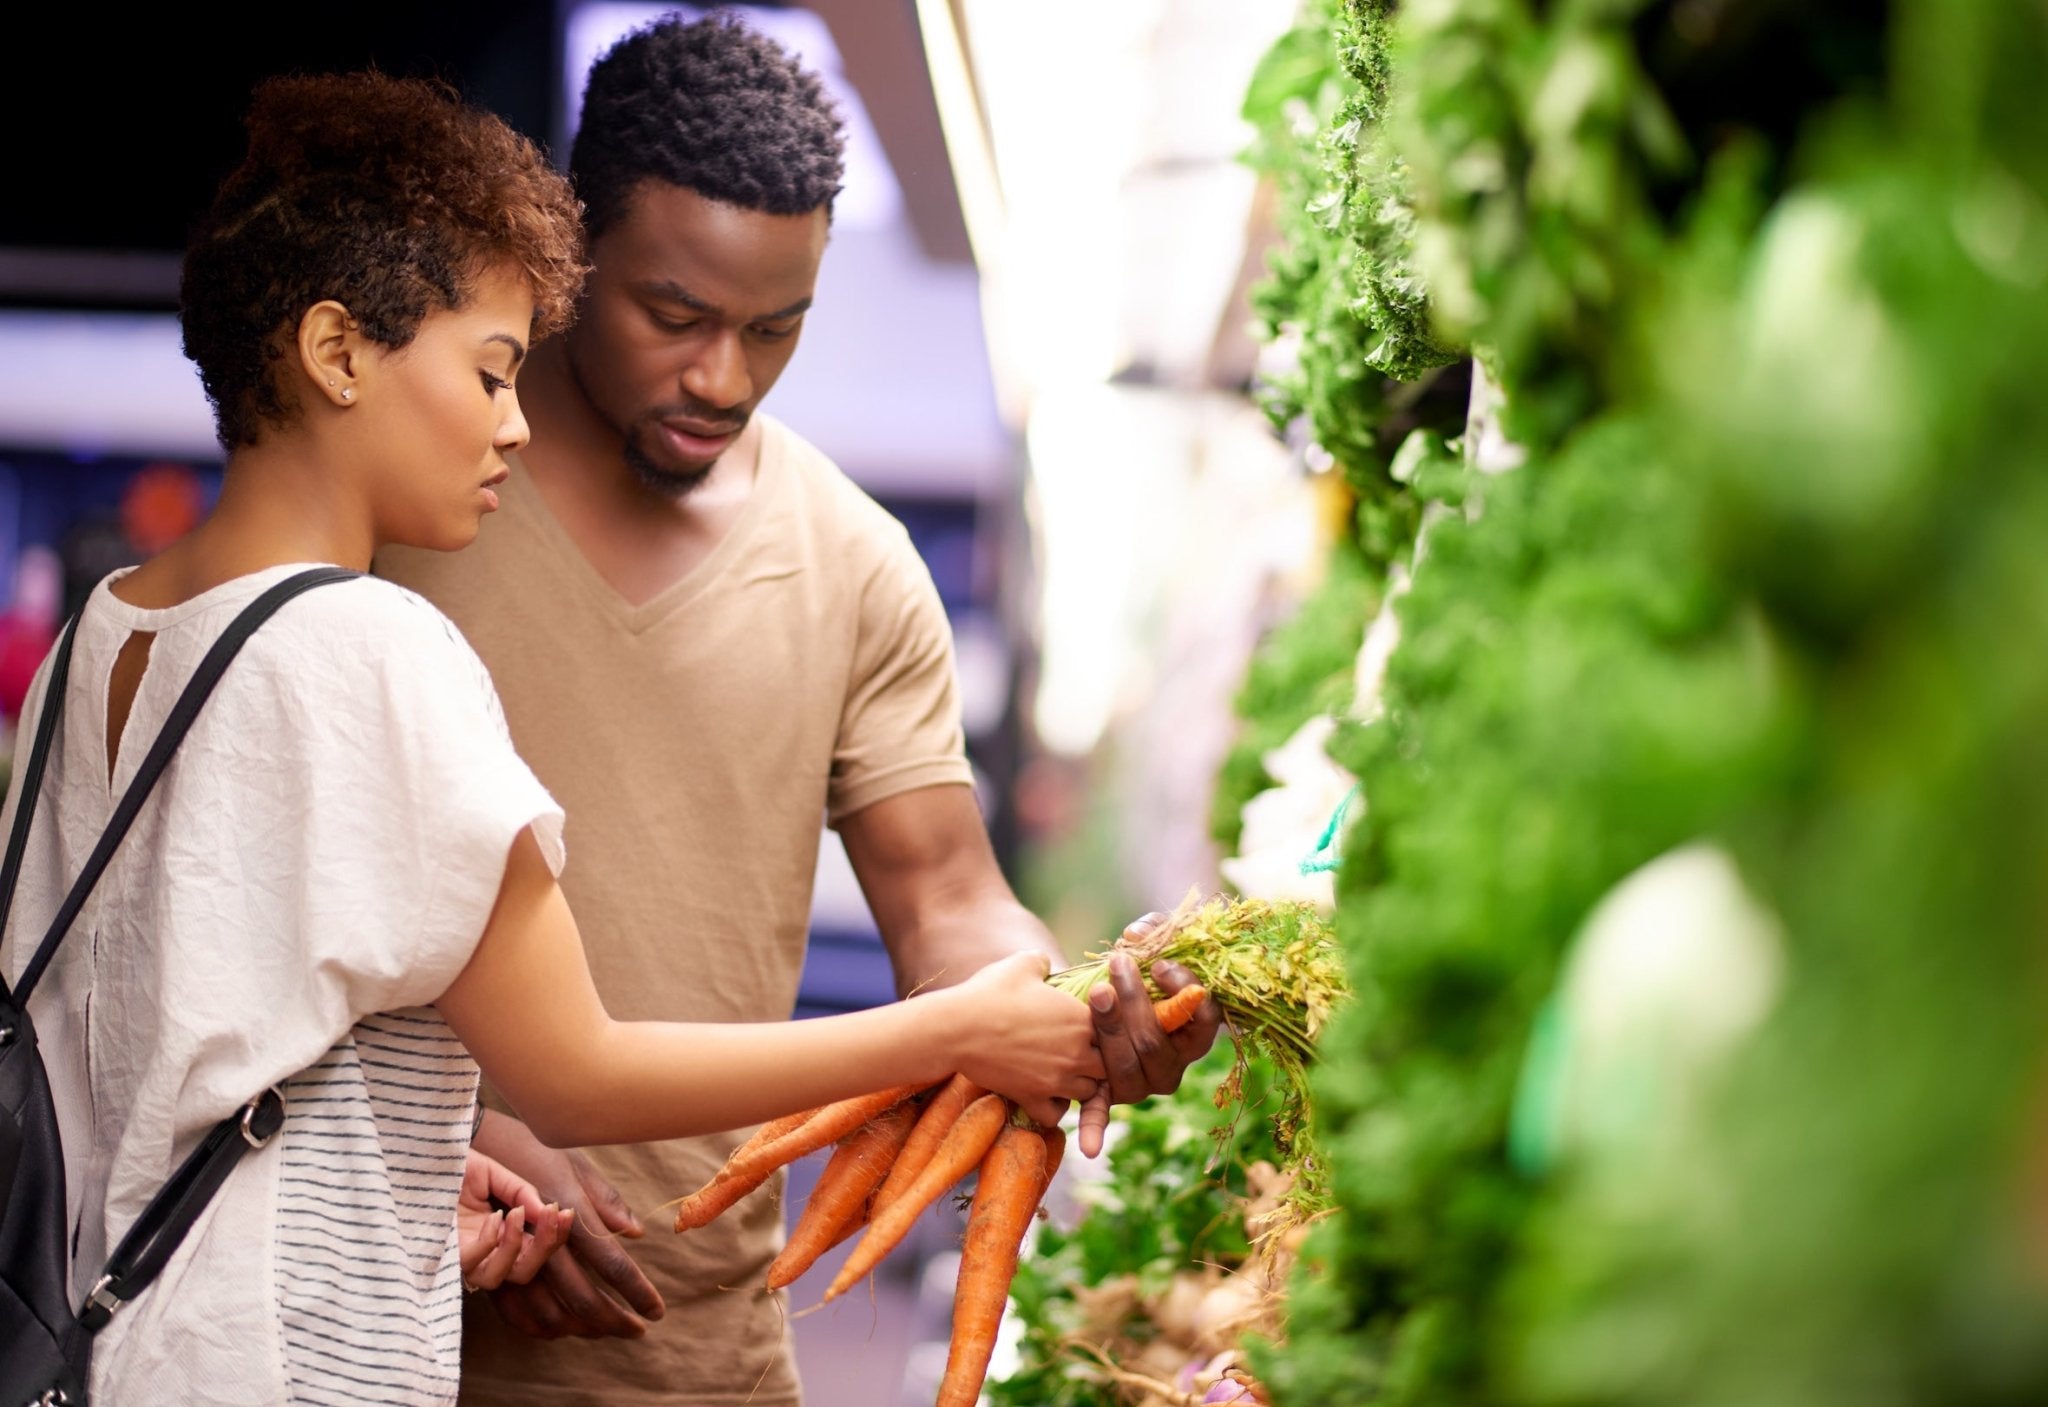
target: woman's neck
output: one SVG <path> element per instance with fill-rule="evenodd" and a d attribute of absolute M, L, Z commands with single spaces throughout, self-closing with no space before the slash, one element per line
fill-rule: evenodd
<path fill-rule="evenodd" d="M 172 607 L 230 580 L 275 566 L 301 562 L 327 562 L 367 571 L 377 542 L 367 515 L 347 491 L 347 480 L 300 436 L 277 436 L 232 452 L 228 459 L 220 496 L 212 512 L 193 531 L 116 584 L 116 594 L 129 604 L 146 608 Z"/>

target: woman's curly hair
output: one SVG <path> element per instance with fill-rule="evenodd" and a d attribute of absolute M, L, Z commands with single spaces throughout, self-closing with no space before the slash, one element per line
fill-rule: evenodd
<path fill-rule="evenodd" d="M 590 72 L 569 170 L 586 208 L 586 226 L 593 241 L 621 218 L 636 187 L 648 178 L 686 188 L 710 199 L 770 214 L 797 215 L 832 206 L 844 175 L 844 125 L 837 106 L 820 81 L 777 43 L 724 12 L 691 23 L 671 15 L 630 33 L 597 61 Z"/>
<path fill-rule="evenodd" d="M 487 270 L 510 262 L 532 282 L 538 337 L 567 324 L 585 271 L 579 207 L 566 181 L 530 142 L 493 115 L 467 105 L 445 84 L 373 73 L 270 78 L 256 88 L 248 118 L 249 150 L 197 228 L 186 255 L 181 284 L 183 343 L 213 403 L 220 440 L 229 448 L 255 443 L 265 425 L 283 425 L 291 414 L 275 375 L 306 309 L 327 298 L 345 305 L 368 337 L 391 348 L 407 346 L 429 312 L 461 308 Z"/>

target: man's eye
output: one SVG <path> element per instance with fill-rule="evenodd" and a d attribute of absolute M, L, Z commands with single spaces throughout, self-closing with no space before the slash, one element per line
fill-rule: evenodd
<path fill-rule="evenodd" d="M 784 340 L 794 335 L 797 329 L 797 325 L 793 324 L 785 327 L 756 326 L 753 330 L 758 337 L 768 341 L 777 341 Z"/>

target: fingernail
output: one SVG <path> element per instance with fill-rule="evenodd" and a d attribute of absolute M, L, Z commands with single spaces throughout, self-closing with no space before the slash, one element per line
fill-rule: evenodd
<path fill-rule="evenodd" d="M 1088 998 L 1091 1008 L 1096 1011 L 1106 1013 L 1113 1009 L 1116 1003 L 1115 993 L 1108 986 L 1097 986 L 1089 990 Z"/>

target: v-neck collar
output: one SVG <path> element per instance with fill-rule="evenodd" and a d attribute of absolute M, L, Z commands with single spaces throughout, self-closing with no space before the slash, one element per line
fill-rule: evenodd
<path fill-rule="evenodd" d="M 705 595 L 749 549 L 782 495 L 782 478 L 786 472 L 784 439 L 777 426 L 763 418 L 755 480 L 740 514 L 710 552 L 684 575 L 638 605 L 629 602 L 592 563 L 549 506 L 519 453 L 507 453 L 510 475 L 505 486 L 516 511 L 529 515 L 549 550 L 564 558 L 576 583 L 626 632 L 638 635 Z"/>

